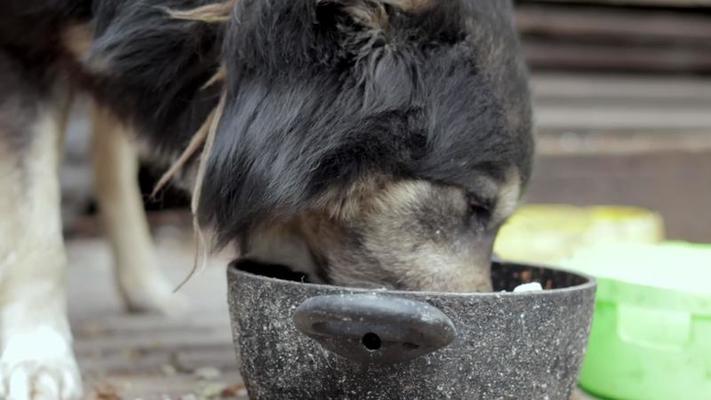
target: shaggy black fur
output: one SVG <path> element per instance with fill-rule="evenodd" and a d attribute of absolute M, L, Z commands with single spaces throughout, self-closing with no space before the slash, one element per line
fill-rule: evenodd
<path fill-rule="evenodd" d="M 58 46 L 59 33 L 63 27 L 74 23 L 86 21 L 91 18 L 91 0 L 3 0 L 0 5 L 0 44 L 4 46 L 10 46 L 22 49 L 22 53 L 29 54 L 42 52 L 47 53 L 55 52 Z"/>
<path fill-rule="evenodd" d="M 93 79 L 93 91 L 107 104 L 122 116 L 132 121 L 158 152 L 172 155 L 182 150 L 216 104 L 219 97 L 219 87 L 202 88 L 215 73 L 219 64 L 221 44 L 221 27 L 203 23 L 169 18 L 167 9 L 189 9 L 215 1 L 195 0 L 146 0 L 112 1 L 95 1 L 94 12 L 96 37 L 88 63 Z"/>
<path fill-rule="evenodd" d="M 214 226 L 223 244 L 267 218 L 289 217 L 308 209 L 324 191 L 345 186 L 369 174 L 423 179 L 460 186 L 476 193 L 476 177 L 483 173 L 499 179 L 513 165 L 527 181 L 532 152 L 529 95 L 511 19 L 511 2 L 502 0 L 462 0 L 432 1 L 433 7 L 419 13 L 407 13 L 386 5 L 390 21 L 379 30 L 354 22 L 345 5 L 372 1 L 340 0 L 240 0 L 228 25 L 170 19 L 166 8 L 188 9 L 215 0 L 8 0 L 0 4 L 0 45 L 30 56 L 29 64 L 48 64 L 57 52 L 54 38 L 65 24 L 91 20 L 96 30 L 96 39 L 83 73 L 83 83 L 116 112 L 133 122 L 159 153 L 179 153 L 217 102 L 220 87 L 201 88 L 222 62 L 227 66 L 227 104 L 221 119 L 202 192 L 199 213 L 200 223 Z"/>
<path fill-rule="evenodd" d="M 228 102 L 210 159 L 199 214 L 202 223 L 215 225 L 222 244 L 267 218 L 291 217 L 309 208 L 324 190 L 346 185 L 368 174 L 424 179 L 464 187 L 476 193 L 475 178 L 483 173 L 499 178 L 514 164 L 527 180 L 532 150 L 527 89 L 511 24 L 508 2 L 498 0 L 433 2 L 437 6 L 421 15 L 407 15 L 391 9 L 390 26 L 383 32 L 369 32 L 355 25 L 331 2 L 322 10 L 316 1 L 245 0 L 240 3 L 226 35 L 224 56 L 228 69 Z M 491 74 L 491 52 L 513 64 Z"/>

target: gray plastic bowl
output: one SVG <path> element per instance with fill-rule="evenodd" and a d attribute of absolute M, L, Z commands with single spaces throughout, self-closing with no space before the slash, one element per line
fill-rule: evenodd
<path fill-rule="evenodd" d="M 228 268 L 229 299 L 234 339 L 241 371 L 251 399 L 348 399 L 361 400 L 405 399 L 409 400 L 464 399 L 567 400 L 571 395 L 585 350 L 593 311 L 595 284 L 590 278 L 569 272 L 516 264 L 493 263 L 492 280 L 497 291 L 510 291 L 520 283 L 539 281 L 547 290 L 537 292 L 515 293 L 498 292 L 465 294 L 367 290 L 305 283 L 257 275 L 246 271 L 273 272 L 274 268 L 243 261 Z"/>

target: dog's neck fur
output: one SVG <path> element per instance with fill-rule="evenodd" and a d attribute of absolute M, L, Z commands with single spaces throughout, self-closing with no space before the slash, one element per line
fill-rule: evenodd
<path fill-rule="evenodd" d="M 241 250 L 241 257 L 259 262 L 268 265 L 275 265 L 288 267 L 293 272 L 299 272 L 305 274 L 310 282 L 319 283 L 327 283 L 324 277 L 325 272 L 317 260 L 318 255 L 314 253 L 297 223 L 287 224 L 270 225 L 253 231 L 242 240 Z"/>

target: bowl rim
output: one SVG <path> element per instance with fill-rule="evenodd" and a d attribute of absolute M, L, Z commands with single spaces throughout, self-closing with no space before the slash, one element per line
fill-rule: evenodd
<path fill-rule="evenodd" d="M 522 298 L 534 296 L 564 294 L 589 290 L 597 290 L 597 281 L 593 276 L 568 269 L 549 265 L 525 263 L 512 261 L 500 260 L 492 260 L 492 265 L 527 267 L 532 268 L 542 268 L 567 273 L 585 279 L 583 283 L 576 285 L 562 288 L 546 289 L 540 291 L 520 292 L 516 293 L 505 291 L 479 292 L 456 292 L 422 291 L 393 290 L 378 288 L 365 288 L 294 281 L 264 276 L 241 270 L 234 265 L 244 260 L 239 259 L 229 263 L 227 270 L 228 280 L 232 283 L 232 277 L 246 276 L 253 279 L 290 286 L 299 286 L 324 291 L 349 291 L 354 293 L 373 294 L 401 295 L 421 297 L 473 297 L 509 297 Z"/>

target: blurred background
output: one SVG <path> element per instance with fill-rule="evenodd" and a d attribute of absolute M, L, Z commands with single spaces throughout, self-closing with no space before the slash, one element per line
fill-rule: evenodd
<path fill-rule="evenodd" d="M 517 19 L 532 72 L 539 137 L 539 155 L 528 197 L 529 202 L 561 202 L 581 205 L 610 204 L 642 206 L 658 211 L 664 218 L 668 238 L 711 242 L 711 219 L 708 208 L 711 203 L 711 50 L 711 12 L 711 1 L 658 0 L 519 1 Z"/>

